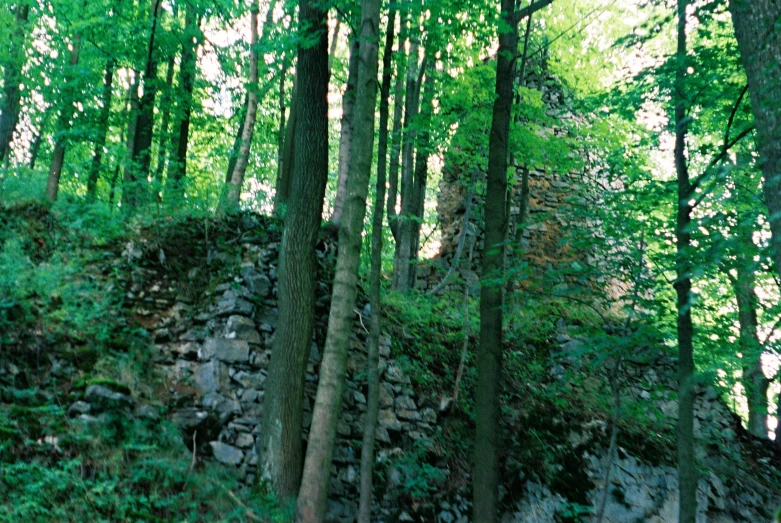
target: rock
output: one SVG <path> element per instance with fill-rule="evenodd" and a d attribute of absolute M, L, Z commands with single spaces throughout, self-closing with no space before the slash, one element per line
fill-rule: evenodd
<path fill-rule="evenodd" d="M 198 357 L 198 353 L 200 349 L 200 345 L 197 342 L 190 341 L 182 343 L 176 343 L 172 345 L 173 350 L 181 357 L 188 360 L 196 360 Z"/>
<path fill-rule="evenodd" d="M 228 368 L 225 364 L 215 360 L 207 362 L 199 366 L 194 375 L 194 384 L 201 394 L 206 395 L 220 390 L 222 386 L 228 384 Z"/>
<path fill-rule="evenodd" d="M 381 408 L 386 408 L 394 406 L 394 397 L 392 389 L 388 383 L 382 383 L 380 389 L 380 393 L 379 404 Z"/>
<path fill-rule="evenodd" d="M 171 421 L 181 429 L 187 431 L 194 429 L 208 422 L 209 414 L 204 410 L 191 407 L 174 411 L 171 417 Z"/>
<path fill-rule="evenodd" d="M 234 291 L 226 291 L 221 299 L 217 302 L 217 314 L 220 316 L 233 315 L 252 316 L 254 309 L 252 303 L 243 298 L 239 297 Z"/>
<path fill-rule="evenodd" d="M 247 287 L 254 297 L 262 299 L 267 297 L 272 286 L 270 279 L 265 275 L 250 267 L 241 270 L 241 275 Z"/>
<path fill-rule="evenodd" d="M 389 410 L 380 410 L 378 414 L 378 421 L 379 425 L 389 431 L 397 432 L 402 430 L 402 424 L 398 419 L 393 411 Z"/>
<path fill-rule="evenodd" d="M 239 449 L 233 446 L 217 441 L 212 441 L 210 444 L 214 456 L 217 461 L 224 464 L 233 465 L 237 465 L 241 463 L 243 458 L 243 452 Z"/>
<path fill-rule="evenodd" d="M 216 393 L 212 393 L 203 397 L 201 401 L 202 406 L 212 410 L 217 413 L 222 424 L 232 418 L 234 414 L 241 414 L 241 407 L 238 401 L 228 398 Z"/>
<path fill-rule="evenodd" d="M 243 340 L 249 343 L 256 344 L 260 344 L 262 339 L 255 327 L 255 323 L 250 319 L 244 316 L 233 315 L 229 317 L 226 326 L 226 337 L 233 339 Z"/>
<path fill-rule="evenodd" d="M 434 425 L 437 423 L 438 416 L 435 410 L 431 408 L 427 408 L 422 411 L 422 421 L 429 424 Z"/>
<path fill-rule="evenodd" d="M 244 432 L 239 434 L 236 439 L 235 445 L 240 448 L 249 448 L 253 446 L 255 442 L 253 435 L 249 433 Z"/>
<path fill-rule="evenodd" d="M 264 389 L 266 381 L 266 375 L 264 372 L 250 373 L 243 371 L 239 371 L 233 375 L 231 379 L 240 384 L 246 389 Z"/>
<path fill-rule="evenodd" d="M 414 520 L 406 511 L 402 511 L 398 518 L 399 523 L 400 522 L 413 522 Z"/>
<path fill-rule="evenodd" d="M 404 410 L 417 410 L 417 406 L 412 398 L 408 396 L 400 396 L 395 399 L 395 407 L 397 411 Z"/>
<path fill-rule="evenodd" d="M 143 418 L 152 421 L 159 421 L 160 417 L 159 409 L 151 405 L 145 404 L 137 407 L 135 414 L 136 417 Z"/>
<path fill-rule="evenodd" d="M 214 358 L 227 363 L 247 363 L 249 360 L 249 346 L 247 342 L 243 340 L 231 339 L 209 338 L 205 342 L 198 354 L 200 360 L 205 361 Z"/>
<path fill-rule="evenodd" d="M 86 389 L 85 396 L 85 400 L 89 403 L 97 410 L 104 410 L 121 409 L 131 407 L 133 403 L 131 397 L 122 393 L 113 391 L 107 387 L 102 385 L 91 385 Z"/>
<path fill-rule="evenodd" d="M 87 414 L 91 411 L 91 406 L 89 403 L 82 401 L 77 401 L 68 408 L 67 413 L 68 417 L 75 417 L 83 414 Z"/>
<path fill-rule="evenodd" d="M 384 378 L 389 382 L 394 383 L 404 383 L 406 377 L 398 365 L 394 362 L 389 364 L 386 370 Z"/>

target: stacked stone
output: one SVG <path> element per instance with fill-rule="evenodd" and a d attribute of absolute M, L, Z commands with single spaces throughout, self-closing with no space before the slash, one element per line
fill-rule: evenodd
<path fill-rule="evenodd" d="M 278 242 L 260 246 L 243 243 L 239 273 L 200 297 L 207 305 L 195 306 L 192 299 L 174 292 L 175 286 L 164 270 L 136 269 L 128 298 L 135 308 L 136 315 L 156 338 L 155 363 L 165 372 L 172 420 L 181 428 L 190 450 L 202 458 L 208 456 L 225 465 L 237 468 L 239 476 L 248 487 L 255 481 L 258 460 L 256 445 L 261 429 L 264 390 L 276 324 Z M 328 521 L 345 522 L 355 520 L 359 487 L 360 452 L 366 406 L 366 341 L 369 307 L 357 316 L 350 342 L 347 379 L 337 431 L 338 436 L 332 467 Z M 437 411 L 422 404 L 412 387 L 410 379 L 391 355 L 391 339 L 384 334 L 380 344 L 381 389 L 379 418 L 376 430 L 378 457 L 391 461 L 401 456 L 416 440 L 430 438 L 437 423 Z M 310 424 L 330 300 L 330 285 L 321 284 L 318 288 L 316 313 L 317 325 L 307 370 L 304 425 L 305 439 Z M 399 484 L 390 486 L 375 508 L 377 521 L 398 517 L 405 507 L 397 503 L 403 487 Z M 319 247 L 318 257 L 323 261 L 334 246 L 323 242 Z M 187 278 L 197 279 L 199 269 L 193 269 Z"/>

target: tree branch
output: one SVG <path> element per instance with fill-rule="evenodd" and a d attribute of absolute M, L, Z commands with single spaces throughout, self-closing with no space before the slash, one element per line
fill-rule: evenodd
<path fill-rule="evenodd" d="M 531 4 L 526 7 L 521 9 L 515 13 L 514 18 L 515 25 L 516 23 L 517 25 L 520 21 L 528 16 L 530 16 L 541 9 L 551 4 L 555 0 L 537 0 Z"/>

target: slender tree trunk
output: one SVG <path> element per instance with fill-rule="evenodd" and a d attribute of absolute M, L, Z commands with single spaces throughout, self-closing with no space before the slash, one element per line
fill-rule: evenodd
<path fill-rule="evenodd" d="M 168 198 L 174 200 L 181 198 L 183 190 L 183 181 L 186 176 L 187 155 L 191 117 L 194 82 L 196 71 L 196 42 L 199 38 L 199 22 L 198 17 L 192 4 L 188 2 L 185 17 L 185 32 L 182 44 L 179 95 L 179 100 L 181 104 L 177 146 L 175 160 L 172 164 L 173 169 L 169 170 L 168 182 L 171 183 L 170 189 L 167 185 Z"/>
<path fill-rule="evenodd" d="M 230 155 L 228 159 L 228 165 L 224 182 L 226 188 L 230 183 L 233 171 L 237 161 L 242 141 L 242 137 L 247 108 L 248 94 L 245 94 L 244 100 L 240 109 L 239 110 L 237 119 L 238 124 L 233 144 Z"/>
<path fill-rule="evenodd" d="M 140 73 L 134 70 L 133 77 L 128 96 L 128 109 L 129 119 L 127 127 L 126 144 L 126 156 L 123 169 L 122 192 L 122 202 L 124 205 L 126 194 L 131 200 L 133 190 L 129 188 L 133 183 L 135 175 L 133 172 L 135 168 L 133 157 L 134 143 L 138 121 L 138 117 L 140 102 L 138 94 L 138 90 L 140 85 Z"/>
<path fill-rule="evenodd" d="M 295 147 L 296 125 L 298 113 L 297 109 L 298 75 L 296 71 L 293 81 L 293 90 L 287 123 L 285 133 L 280 172 L 277 180 L 274 209 L 274 213 L 279 216 L 283 216 L 289 199 L 292 174 L 295 169 Z"/>
<path fill-rule="evenodd" d="M 278 194 L 282 180 L 284 153 L 285 134 L 286 128 L 285 84 L 287 73 L 288 63 L 284 61 L 281 70 L 279 85 L 278 108 L 279 106 L 279 124 L 277 132 L 277 168 L 276 187 L 275 194 Z M 275 205 L 276 203 L 276 195 L 275 197 Z"/>
<path fill-rule="evenodd" d="M 417 115 L 419 102 L 420 86 L 417 57 L 418 51 L 418 39 L 413 39 L 410 48 L 410 60 L 407 72 L 406 95 L 403 142 L 402 148 L 401 189 L 401 217 L 396 217 L 399 229 L 394 258 L 394 264 L 392 286 L 394 290 L 405 292 L 411 288 L 410 273 L 409 267 L 412 247 L 410 239 L 414 230 L 414 174 L 413 170 L 414 162 L 414 147 L 416 131 L 413 125 Z"/>
<path fill-rule="evenodd" d="M 697 484 L 694 448 L 694 378 L 693 345 L 694 331 L 691 310 L 691 295 L 690 260 L 691 236 L 689 231 L 692 211 L 689 201 L 692 195 L 686 153 L 686 138 L 688 132 L 686 86 L 686 9 L 688 0 L 678 0 L 677 9 L 678 13 L 677 48 L 676 58 L 677 64 L 674 93 L 676 134 L 675 143 L 675 161 L 678 189 L 676 204 L 676 261 L 677 325 L 679 352 L 679 410 L 677 436 L 678 440 L 678 475 L 680 495 L 679 523 L 694 523 L 696 518 L 696 498 Z"/>
<path fill-rule="evenodd" d="M 496 522 L 499 472 L 499 451 L 501 443 L 500 406 L 500 386 L 502 366 L 503 332 L 503 289 L 504 239 L 507 218 L 506 214 L 508 146 L 513 92 L 513 66 L 511 58 L 516 48 L 517 32 L 517 22 L 512 19 L 514 15 L 514 0 L 501 0 L 501 14 L 504 26 L 498 29 L 499 43 L 496 78 L 496 97 L 494 102 L 489 144 L 485 217 L 485 235 L 482 259 L 482 283 L 480 291 L 480 347 L 478 355 L 475 413 L 476 418 L 475 466 L 473 480 L 473 513 L 475 523 Z M 499 283 L 487 283 L 492 280 Z"/>
<path fill-rule="evenodd" d="M 96 196 L 97 184 L 99 179 L 103 153 L 106 141 L 109 125 L 109 119 L 111 111 L 111 105 L 113 90 L 113 76 L 115 64 L 115 59 L 111 56 L 107 61 L 105 70 L 104 85 L 101 110 L 98 123 L 98 136 L 95 144 L 95 148 L 87 183 L 87 199 L 90 201 L 94 200 Z"/>
<path fill-rule="evenodd" d="M 137 104 L 138 99 L 137 94 L 138 83 L 137 82 L 137 76 L 135 76 L 129 87 L 126 95 L 122 114 L 127 115 L 127 121 L 126 126 L 121 126 L 119 143 L 125 143 L 125 150 L 128 157 L 132 149 L 132 140 L 136 118 L 133 109 L 133 104 Z M 116 184 L 119 178 L 120 168 L 125 159 L 117 158 L 115 161 L 114 171 L 110 181 L 108 204 L 109 208 L 113 211 L 116 188 Z"/>
<path fill-rule="evenodd" d="M 430 152 L 430 134 L 433 111 L 434 85 L 433 77 L 434 65 L 433 60 L 428 63 L 425 84 L 423 88 L 422 118 L 420 124 L 422 129 L 417 147 L 417 152 L 413 185 L 413 203 L 415 211 L 413 223 L 411 227 L 412 235 L 409 239 L 411 246 L 411 253 L 409 265 L 410 273 L 409 279 L 411 287 L 415 286 L 417 279 L 417 269 L 420 246 L 420 235 L 425 216 L 425 206 L 428 171 L 428 163 Z"/>
<path fill-rule="evenodd" d="M 385 204 L 388 142 L 389 99 L 392 75 L 392 60 L 396 10 L 391 6 L 389 13 L 383 57 L 383 72 L 380 93 L 380 108 L 376 192 L 372 224 L 372 245 L 370 279 L 370 302 L 371 312 L 367 362 L 368 386 L 367 411 L 365 419 L 361 454 L 360 497 L 358 523 L 370 523 L 373 482 L 373 474 L 375 435 L 379 406 L 379 340 L 381 328 L 381 276 L 383 233 L 383 220 Z"/>
<path fill-rule="evenodd" d="M 258 19 L 260 9 L 258 0 L 253 0 L 251 11 L 251 34 L 250 67 L 248 86 L 247 107 L 242 133 L 241 144 L 235 167 L 231 175 L 231 180 L 227 191 L 226 208 L 234 209 L 239 208 L 240 196 L 249 159 L 249 155 L 255 123 L 258 104 L 258 76 L 259 58 L 258 43 L 259 39 L 258 32 Z"/>
<path fill-rule="evenodd" d="M 150 171 L 151 155 L 151 148 L 153 137 L 154 115 L 155 100 L 157 92 L 157 75 L 158 65 L 155 55 L 155 41 L 160 13 L 162 0 L 152 0 L 152 20 L 144 74 L 143 79 L 144 91 L 139 103 L 137 120 L 135 125 L 131 163 L 126 172 L 126 178 L 123 185 L 123 208 L 126 212 L 131 213 L 145 202 L 147 190 L 145 183 Z"/>
<path fill-rule="evenodd" d="M 51 108 L 47 108 L 43 115 L 39 126 L 30 150 L 30 154 L 29 169 L 34 170 L 39 154 L 43 142 L 43 138 L 47 130 L 53 110 Z"/>
<path fill-rule="evenodd" d="M 170 123 L 173 100 L 173 80 L 175 68 L 175 54 L 171 53 L 168 60 L 166 74 L 165 86 L 160 105 L 160 109 L 162 113 L 158 142 L 158 151 L 157 160 L 154 177 L 154 191 L 157 193 L 158 201 L 162 198 L 160 194 L 163 186 L 163 176 L 168 158 L 169 148 L 171 141 Z"/>
<path fill-rule="evenodd" d="M 15 13 L 15 20 L 16 28 L 8 50 L 9 61 L 3 64 L 4 74 L 3 85 L 4 85 L 2 102 L 0 106 L 0 163 L 10 154 L 10 146 L 19 118 L 21 93 L 19 87 L 22 80 L 21 72 L 24 64 L 24 53 L 26 34 L 26 28 L 29 15 L 29 4 L 21 2 L 17 2 Z"/>
<path fill-rule="evenodd" d="M 337 189 L 334 204 L 333 211 L 329 220 L 331 226 L 338 228 L 340 224 L 345 202 L 350 164 L 351 151 L 353 140 L 353 127 L 355 100 L 355 94 L 358 70 L 359 47 L 357 37 L 350 40 L 349 53 L 348 76 L 342 102 L 343 112 L 341 122 L 341 129 L 338 159 L 338 170 Z"/>
<path fill-rule="evenodd" d="M 302 462 L 302 433 L 304 384 L 314 322 L 315 248 L 321 221 L 323 202 L 328 175 L 328 120 L 327 115 L 328 67 L 326 13 L 319 1 L 299 0 L 300 31 L 308 31 L 301 39 L 313 45 L 299 46 L 297 67 L 298 85 L 295 102 L 297 117 L 295 142 L 302 145 L 295 149 L 295 173 L 291 180 L 291 198 L 288 204 L 279 262 L 279 316 L 268 374 L 264 401 L 262 431 L 259 443 L 259 480 L 268 482 L 280 500 L 287 500 L 296 495 L 300 483 Z"/>
<path fill-rule="evenodd" d="M 393 123 L 391 138 L 389 171 L 388 172 L 389 182 L 387 208 L 388 222 L 395 242 L 399 242 L 399 225 L 397 208 L 402 132 L 402 123 L 405 95 L 405 72 L 406 58 L 404 47 L 407 37 L 407 30 L 406 11 L 403 9 L 399 11 L 400 25 L 399 39 L 396 64 L 396 81 L 394 91 L 394 100 Z M 403 5 L 409 0 L 402 0 Z"/>
<path fill-rule="evenodd" d="M 354 138 L 344 213 L 339 231 L 339 242 L 327 336 L 320 369 L 320 377 L 314 407 L 301 487 L 296 508 L 296 520 L 302 523 L 318 523 L 325 520 L 328 487 L 338 419 L 344 385 L 349 339 L 352 330 L 365 210 L 372 162 L 377 88 L 377 80 L 380 0 L 362 0 L 360 34 L 360 54 L 355 107 Z"/>
<path fill-rule="evenodd" d="M 763 191 L 768 210 L 773 257 L 777 271 L 781 275 L 781 60 L 781 40 L 778 36 L 776 25 L 781 13 L 781 4 L 773 0 L 731 0 L 729 4 L 742 61 L 746 71 L 752 108 L 754 114 L 763 180 Z"/>
<path fill-rule="evenodd" d="M 73 103 L 75 99 L 75 90 L 73 85 L 75 69 L 79 62 L 81 35 L 76 35 L 71 48 L 69 62 L 65 78 L 65 87 L 62 93 L 63 98 L 57 125 L 57 134 L 54 149 L 52 156 L 46 190 L 46 197 L 53 202 L 57 199 L 61 174 L 65 156 L 67 139 L 66 134 L 70 130 L 73 113 Z"/>

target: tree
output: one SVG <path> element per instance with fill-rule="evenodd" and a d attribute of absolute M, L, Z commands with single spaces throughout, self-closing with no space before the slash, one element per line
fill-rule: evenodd
<path fill-rule="evenodd" d="M 0 104 L 0 163 L 4 160 L 9 153 L 12 139 L 19 119 L 20 105 L 20 92 L 19 87 L 21 80 L 21 73 L 24 63 L 25 43 L 27 35 L 26 31 L 30 6 L 25 2 L 17 2 L 15 12 L 15 21 L 16 27 L 10 43 L 9 54 L 9 61 L 3 64 L 4 73 L 3 82 L 3 98 Z"/>
<path fill-rule="evenodd" d="M 151 159 L 151 148 L 153 137 L 154 115 L 155 100 L 157 92 L 157 76 L 158 64 L 155 51 L 156 47 L 155 40 L 158 29 L 162 0 L 152 0 L 151 24 L 147 49 L 143 79 L 143 94 L 139 101 L 132 145 L 131 163 L 125 171 L 125 178 L 123 182 L 123 209 L 130 213 L 145 202 L 147 188 L 144 182 L 149 174 Z"/>
<path fill-rule="evenodd" d="M 677 179 L 677 196 L 675 209 L 676 221 L 676 279 L 674 285 L 677 296 L 677 319 L 679 384 L 678 445 L 678 474 L 680 499 L 679 506 L 679 522 L 684 523 L 694 523 L 696 518 L 696 500 L 697 484 L 694 448 L 694 398 L 695 392 L 693 350 L 694 331 L 691 308 L 691 236 L 692 210 L 691 201 L 693 190 L 689 177 L 686 144 L 688 131 L 687 98 L 687 58 L 686 25 L 688 0 L 677 0 L 677 40 L 675 81 L 673 95 L 675 126 L 675 145 L 674 154 Z"/>
<path fill-rule="evenodd" d="M 387 203 L 387 212 L 389 225 L 395 241 L 399 242 L 399 225 L 397 209 L 399 175 L 402 131 L 402 122 L 405 98 L 405 74 L 406 58 L 404 47 L 407 37 L 407 18 L 406 9 L 400 9 L 400 29 L 397 47 L 398 51 L 396 59 L 396 80 L 394 90 L 394 106 L 390 148 L 390 155 L 388 175 L 389 183 Z M 402 0 L 402 7 L 407 2 Z"/>
<path fill-rule="evenodd" d="M 108 132 L 113 90 L 113 78 L 115 65 L 116 61 L 113 57 L 109 57 L 106 63 L 103 94 L 101 102 L 102 104 L 97 128 L 98 135 L 95 143 L 95 147 L 88 177 L 87 188 L 87 200 L 94 200 L 96 196 L 97 184 L 99 179 L 103 153 Z"/>
<path fill-rule="evenodd" d="M 349 173 L 351 153 L 353 138 L 355 95 L 358 68 L 359 46 L 357 38 L 353 37 L 350 41 L 349 50 L 348 73 L 347 80 L 342 102 L 343 112 L 341 122 L 341 129 L 338 160 L 338 168 L 337 189 L 332 213 L 329 221 L 332 226 L 338 228 L 340 224 L 344 208 L 347 189 L 347 182 Z"/>
<path fill-rule="evenodd" d="M 377 82 L 380 0 L 363 0 L 361 13 L 359 63 L 354 119 L 354 136 L 344 213 L 339 230 L 339 243 L 326 341 L 320 368 L 320 377 L 314 406 L 301 487 L 296 507 L 296 520 L 305 523 L 317 523 L 324 520 L 333 451 L 343 392 L 350 334 L 353 326 L 355 301 L 368 187 L 372 163 Z"/>
<path fill-rule="evenodd" d="M 158 194 L 158 200 L 161 198 L 159 192 L 163 184 L 163 177 L 168 157 L 171 140 L 170 123 L 173 103 L 174 99 L 173 92 L 173 82 L 175 67 L 175 54 L 171 53 L 168 59 L 166 74 L 165 86 L 160 103 L 160 110 L 162 113 L 158 141 L 157 163 L 155 167 L 154 182 L 154 189 Z"/>
<path fill-rule="evenodd" d="M 778 59 L 781 54 L 781 40 L 776 35 L 776 23 L 781 13 L 781 6 L 771 0 L 731 0 L 729 5 L 742 62 L 746 72 L 757 133 L 757 140 L 760 157 L 760 166 L 763 173 L 763 191 L 768 209 L 770 227 L 772 235 L 772 251 L 777 273 L 781 274 L 781 63 Z"/>
<path fill-rule="evenodd" d="M 380 93 L 379 127 L 376 192 L 372 222 L 372 240 L 370 282 L 370 332 L 368 341 L 367 374 L 368 387 L 367 410 L 365 418 L 361 453 L 359 523 L 370 523 L 372 494 L 375 433 L 379 407 L 379 342 L 382 318 L 381 297 L 381 277 L 383 234 L 383 220 L 385 203 L 388 142 L 389 101 L 392 73 L 393 44 L 395 27 L 396 9 L 391 8 L 389 12 L 383 59 L 383 72 Z"/>
<path fill-rule="evenodd" d="M 189 132 L 191 118 L 194 81 L 196 70 L 196 48 L 199 32 L 199 21 L 193 5 L 188 2 L 185 17 L 185 29 L 182 39 L 181 64 L 179 82 L 179 101 L 181 105 L 176 155 L 169 173 L 168 181 L 171 185 L 169 190 L 174 198 L 181 197 L 182 187 L 182 182 L 186 175 Z"/>
<path fill-rule="evenodd" d="M 75 69 L 79 62 L 81 42 L 81 37 L 78 33 L 74 38 L 70 49 L 68 66 L 65 76 L 65 86 L 62 92 L 61 108 L 57 122 L 57 134 L 51 160 L 46 190 L 46 196 L 51 201 L 56 201 L 58 193 L 60 180 L 66 150 L 67 134 L 70 129 L 73 115 L 73 107 L 77 90 L 73 84 L 75 80 Z"/>
<path fill-rule="evenodd" d="M 291 197 L 288 203 L 280 254 L 278 301 L 279 319 L 275 334 L 264 399 L 262 429 L 259 445 L 259 481 L 267 481 L 280 499 L 286 500 L 297 493 L 301 475 L 304 384 L 314 322 L 314 299 L 316 266 L 315 249 L 321 218 L 328 173 L 328 131 L 327 108 L 328 72 L 328 48 L 325 12 L 320 2 L 312 0 L 299 0 L 299 13 L 301 43 L 298 50 L 295 143 L 302 144 L 295 148 L 294 172 L 291 181 Z"/>
<path fill-rule="evenodd" d="M 480 301 L 480 346 L 477 365 L 478 373 L 475 404 L 476 424 L 475 459 L 473 482 L 473 519 L 479 523 L 495 521 L 497 516 L 499 450 L 501 446 L 500 415 L 500 381 L 502 365 L 503 335 L 503 286 L 501 282 L 504 259 L 504 237 L 506 225 L 507 162 L 513 88 L 513 58 L 517 45 L 517 22 L 514 18 L 514 0 L 501 0 L 501 17 L 498 30 L 499 42 L 496 75 L 496 97 L 494 103 L 489 145 L 485 216 L 485 235 L 482 262 Z"/>

